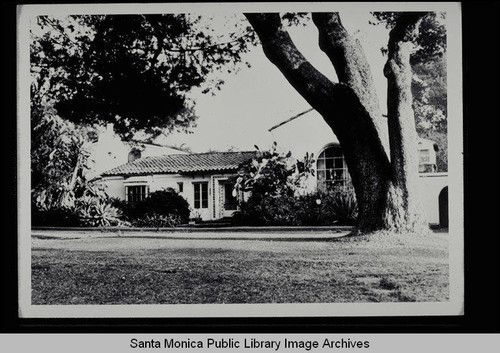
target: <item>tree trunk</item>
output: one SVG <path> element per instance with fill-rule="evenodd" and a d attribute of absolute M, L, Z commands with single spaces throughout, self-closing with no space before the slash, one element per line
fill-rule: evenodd
<path fill-rule="evenodd" d="M 417 137 L 412 101 L 411 85 L 412 79 L 412 71 L 410 63 L 410 57 L 413 46 L 412 42 L 418 33 L 418 26 L 425 13 L 404 13 L 400 15 L 393 30 L 391 31 L 388 46 L 388 60 L 383 70 L 388 82 L 388 126 L 391 156 L 392 177 L 389 184 L 385 218 L 386 227 L 402 231 L 421 232 L 428 227 L 423 215 L 418 186 L 419 181 L 418 170 Z"/>
<path fill-rule="evenodd" d="M 343 83 L 350 87 L 356 94 L 374 122 L 376 127 L 381 141 L 385 149 L 387 154 L 389 154 L 389 140 L 387 130 L 387 123 L 382 116 L 376 91 L 370 67 L 361 45 L 358 40 L 349 35 L 342 23 L 338 13 L 312 13 L 312 19 L 319 32 L 319 47 L 329 58 L 336 71 L 339 82 Z"/>
<path fill-rule="evenodd" d="M 411 108 L 411 91 L 407 91 L 407 72 L 402 73 L 395 84 L 391 82 L 390 87 L 392 100 L 395 93 L 399 103 L 392 106 L 397 112 L 395 120 L 400 122 L 388 129 L 390 133 L 396 128 L 399 132 L 398 136 L 390 137 L 391 157 L 396 159 L 396 165 L 390 162 L 381 138 L 381 131 L 385 131 L 369 67 L 359 44 L 350 37 L 343 27 L 337 14 L 314 14 L 313 19 L 319 30 L 320 36 L 320 46 L 330 58 L 337 72 L 340 83 L 333 83 L 310 64 L 296 47 L 282 24 L 278 14 L 245 14 L 260 38 L 265 55 L 283 74 L 290 83 L 324 119 L 336 135 L 342 148 L 358 201 L 358 233 L 366 233 L 388 228 L 394 231 L 410 231 L 418 224 L 412 195 L 415 189 L 415 179 L 418 183 L 418 169 L 414 170 L 416 155 L 416 134 L 413 121 L 413 136 L 409 120 L 413 119 Z M 401 62 L 407 60 L 404 53 Z M 401 150 L 393 153 L 392 148 Z"/>

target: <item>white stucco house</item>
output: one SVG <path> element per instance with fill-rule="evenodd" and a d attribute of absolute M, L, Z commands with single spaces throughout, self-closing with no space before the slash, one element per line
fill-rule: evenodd
<path fill-rule="evenodd" d="M 192 210 L 191 214 L 192 218 L 200 217 L 204 220 L 212 220 L 230 216 L 237 210 L 237 199 L 233 195 L 233 185 L 228 182 L 229 177 L 236 173 L 241 164 L 255 157 L 255 152 L 210 152 L 208 153 L 176 154 L 168 155 L 144 157 L 111 169 L 103 173 L 101 182 L 106 185 L 108 195 L 128 201 L 138 201 L 147 197 L 149 193 L 171 187 L 187 200 Z"/>
<path fill-rule="evenodd" d="M 164 153 L 137 158 L 131 157 L 128 162 L 110 169 L 101 174 L 101 182 L 106 185 L 108 195 L 128 201 L 135 201 L 145 198 L 149 193 L 166 188 L 173 188 L 187 200 L 192 210 L 191 217 L 200 217 L 204 220 L 214 220 L 233 215 L 237 208 L 237 201 L 232 195 L 232 187 L 227 180 L 238 171 L 240 164 L 255 157 L 255 152 L 172 153 Z M 292 156 L 300 160 L 307 152 L 314 154 L 316 175 L 309 177 L 305 186 L 306 191 L 314 191 L 320 185 L 328 184 L 345 185 L 349 182 L 349 176 L 338 140 L 323 119 L 315 111 L 307 111 L 271 127 L 268 131 L 270 144 L 276 140 L 279 149 L 292 152 Z M 447 225 L 447 173 L 436 173 L 436 153 L 438 146 L 432 141 L 419 138 L 418 145 L 420 160 L 419 170 L 425 209 L 430 223 Z"/>

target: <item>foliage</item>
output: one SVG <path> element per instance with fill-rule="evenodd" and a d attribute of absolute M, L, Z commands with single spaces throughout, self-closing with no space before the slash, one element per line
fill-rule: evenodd
<path fill-rule="evenodd" d="M 231 32 L 224 41 L 210 35 L 208 29 L 200 17 L 183 14 L 159 15 L 107 15 L 73 16 L 62 18 L 39 16 L 36 25 L 32 28 L 31 69 L 33 79 L 32 94 L 44 92 L 43 99 L 32 99 L 32 123 L 35 127 L 38 120 L 37 112 L 41 109 L 52 108 L 60 116 L 78 124 L 87 125 L 113 123 L 115 131 L 125 140 L 130 140 L 139 130 L 151 135 L 175 129 L 187 130 L 194 124 L 193 103 L 188 97 L 190 90 L 197 88 L 204 93 L 214 93 L 223 84 L 221 80 L 210 81 L 211 74 L 219 72 L 224 68 L 231 72 L 242 60 L 241 54 L 257 41 L 254 32 L 249 26 L 240 27 L 241 31 Z M 293 196 L 297 181 L 292 176 L 301 174 L 298 162 L 294 170 L 271 152 L 270 159 L 263 157 L 242 173 L 236 184 L 240 191 L 251 190 L 255 198 Z M 412 65 L 424 63 L 429 57 L 441 58 L 446 50 L 445 30 L 441 20 L 443 14 L 429 13 L 422 22 L 418 39 L 419 49 L 412 57 Z M 72 177 L 67 179 L 69 168 L 59 179 L 61 185 L 53 197 L 35 197 L 38 203 L 70 204 L 80 197 L 74 191 L 76 176 L 80 173 L 79 168 L 74 167 Z M 418 115 L 427 121 L 444 121 L 436 111 L 429 111 L 425 103 L 415 107 Z M 374 13 L 375 17 L 389 28 L 393 25 L 397 13 Z M 282 19 L 292 25 L 301 23 L 306 17 L 302 14 L 284 14 Z M 308 102 L 320 102 L 321 98 L 307 97 Z M 297 74 L 296 70 L 286 77 L 289 81 Z M 422 100 L 430 97 L 423 89 Z M 353 158 L 363 159 L 363 155 L 356 153 Z M 79 164 L 77 160 L 69 159 L 74 166 Z M 289 57 L 283 52 L 283 58 Z M 276 62 L 281 55 L 276 55 Z M 312 104 L 318 109 L 319 104 Z"/>
<path fill-rule="evenodd" d="M 96 226 L 118 224 L 118 215 L 115 209 L 111 208 L 108 202 L 108 197 L 103 188 L 86 179 L 86 172 L 90 167 L 90 147 L 96 140 L 95 132 L 92 128 L 82 127 L 61 119 L 49 105 L 37 104 L 37 101 L 44 101 L 46 98 L 41 91 L 36 90 L 35 83 L 32 87 L 32 134 L 31 163 L 32 197 L 32 224 L 50 226 Z"/>
<path fill-rule="evenodd" d="M 425 62 L 412 65 L 413 74 L 412 89 L 413 99 L 422 104 L 426 104 L 442 112 L 441 114 L 445 116 L 447 115 L 447 79 L 446 60 L 445 56 L 440 58 L 436 58 Z M 441 128 L 440 122 L 436 120 L 435 125 L 438 130 Z"/>
<path fill-rule="evenodd" d="M 122 225 L 126 223 L 121 220 L 121 211 L 113 205 L 102 187 L 93 183 L 88 183 L 81 195 L 73 200 L 72 204 L 63 206 L 58 204 L 43 208 L 38 205 L 34 202 L 32 204 L 32 224 L 38 226 L 52 226 L 67 227 L 74 226 L 97 227 Z"/>
<path fill-rule="evenodd" d="M 446 65 L 443 59 L 436 59 L 424 63 L 413 65 L 413 71 L 414 73 L 412 83 L 413 106 L 415 113 L 417 132 L 420 133 L 432 130 L 445 133 L 447 129 L 447 86 Z"/>
<path fill-rule="evenodd" d="M 324 193 L 320 193 L 322 208 L 322 213 L 331 214 L 331 216 L 338 224 L 347 225 L 355 225 L 358 215 L 356 198 L 352 189 L 345 189 L 335 188 Z"/>
<path fill-rule="evenodd" d="M 263 197 L 269 195 L 273 197 L 278 196 L 293 195 L 308 176 L 309 174 L 314 175 L 314 171 L 312 167 L 314 163 L 313 155 L 306 154 L 302 161 L 294 161 L 291 157 L 291 152 L 285 154 L 278 151 L 276 142 L 274 142 L 270 149 L 262 151 L 256 146 L 257 152 L 255 157 L 248 162 L 242 165 L 233 181 L 235 184 L 235 193 L 251 191 L 254 198 L 259 197 Z"/>
<path fill-rule="evenodd" d="M 102 198 L 88 195 L 85 196 L 77 200 L 75 207 L 75 211 L 79 218 L 81 225 L 94 227 L 101 226 L 114 226 L 123 224 L 120 218 L 121 216 L 121 211 L 113 206 L 106 200 Z"/>
<path fill-rule="evenodd" d="M 417 41 L 418 50 L 412 54 L 411 61 L 413 72 L 412 88 L 413 102 L 417 132 L 420 137 L 435 141 L 439 147 L 437 155 L 437 172 L 447 172 L 447 82 L 446 59 L 446 29 L 444 25 L 445 13 L 427 13 L 419 27 L 419 34 Z M 375 20 L 371 24 L 383 24 L 389 29 L 393 27 L 398 13 L 392 12 L 373 12 Z M 382 48 L 382 52 L 386 54 L 386 48 Z"/>
<path fill-rule="evenodd" d="M 236 178 L 235 191 L 251 192 L 249 199 L 245 202 L 240 203 L 240 209 L 233 217 L 233 223 L 243 225 L 331 225 L 335 224 L 350 225 L 355 224 L 357 216 L 357 204 L 353 191 L 349 189 L 338 188 L 323 189 L 311 194 L 303 194 L 299 192 L 303 183 L 309 175 L 314 175 L 313 167 L 314 163 L 313 155 L 306 154 L 305 158 L 301 161 L 293 161 L 290 152 L 284 154 L 277 151 L 277 146 L 275 142 L 269 151 L 262 151 L 256 146 L 258 152 L 255 158 L 242 166 Z"/>
<path fill-rule="evenodd" d="M 271 225 L 275 226 L 280 225 L 294 225 L 293 210 L 295 202 L 295 198 L 290 195 L 283 195 L 279 197 L 265 196 L 258 197 L 252 195 L 247 201 L 240 204 L 240 209 L 233 214 L 232 222 L 234 225 L 257 226 L 266 226 Z"/>
<path fill-rule="evenodd" d="M 154 214 L 148 214 L 143 217 L 135 220 L 134 220 L 132 224 L 137 227 L 148 227 L 155 228 L 174 227 L 183 223 L 180 216 L 171 214 L 164 215 Z"/>
<path fill-rule="evenodd" d="M 215 92 L 224 82 L 219 79 L 210 79 L 210 73 L 235 70 L 242 60 L 242 56 L 255 41 L 254 35 L 248 26 L 237 26 L 224 39 L 213 35 L 213 30 L 205 26 L 201 17 L 187 14 L 143 15 L 83 15 L 64 17 L 39 16 L 32 30 L 31 61 L 32 74 L 42 86 L 46 86 L 50 97 L 59 115 L 74 122 L 89 124 L 102 123 L 113 123 L 115 131 L 127 141 L 139 130 L 151 135 L 157 135 L 166 130 L 180 129 L 185 131 L 194 123 L 193 103 L 186 94 L 193 88 L 200 88 L 204 93 Z"/>
<path fill-rule="evenodd" d="M 65 207 L 61 207 L 43 210 L 38 208 L 35 204 L 32 203 L 31 208 L 31 222 L 33 226 L 48 226 L 71 227 L 76 227 L 80 225 L 80 220 L 78 216 L 73 209 Z"/>
<path fill-rule="evenodd" d="M 309 23 L 310 19 L 310 14 L 308 13 L 284 13 L 281 17 L 283 21 L 284 24 L 290 26 L 298 26 L 300 25 L 305 26 Z"/>
<path fill-rule="evenodd" d="M 133 223 L 135 220 L 143 220 L 154 215 L 169 217 L 178 217 L 179 223 L 187 223 L 189 220 L 190 211 L 188 202 L 180 195 L 171 188 L 167 188 L 169 189 L 152 192 L 145 200 L 134 202 L 127 202 L 114 199 L 112 203 L 122 211 L 124 216 Z"/>
<path fill-rule="evenodd" d="M 62 207 L 73 207 L 75 199 L 81 196 L 88 183 L 85 177 L 85 173 L 89 168 L 90 162 L 88 158 L 90 154 L 89 149 L 92 143 L 92 129 L 82 128 L 63 120 L 57 116 L 46 113 L 32 129 L 31 167 L 32 185 L 32 196 L 37 207 L 45 210 Z"/>
<path fill-rule="evenodd" d="M 413 69 L 414 73 L 412 83 L 413 105 L 417 132 L 420 137 L 430 139 L 438 144 L 439 150 L 437 153 L 437 171 L 442 172 L 447 172 L 447 156 L 448 152 L 447 145 L 447 84 L 446 66 L 444 58 L 435 58 L 427 62 L 413 65 Z"/>
<path fill-rule="evenodd" d="M 240 209 L 233 217 L 233 223 L 239 225 L 266 226 L 307 226 L 330 225 L 355 225 L 357 218 L 357 204 L 353 191 L 349 189 L 334 188 L 326 191 L 318 191 L 314 193 L 302 195 L 282 195 L 275 197 L 268 195 L 261 197 L 254 197 L 253 195 L 245 202 L 240 205 Z"/>
<path fill-rule="evenodd" d="M 54 102 L 50 98 L 50 86 L 39 74 L 33 74 L 31 86 L 31 175 L 32 198 L 34 209 L 51 214 L 74 212 L 75 202 L 86 193 L 90 193 L 105 200 L 108 196 L 103 192 L 96 191 L 97 186 L 87 179 L 86 173 L 92 167 L 92 162 L 89 158 L 92 145 L 97 141 L 97 134 L 95 129 L 91 127 L 78 125 L 63 119 L 59 116 L 53 106 Z"/>
<path fill-rule="evenodd" d="M 445 13 L 428 12 L 423 18 L 419 27 L 419 32 L 416 41 L 418 47 L 410 59 L 412 64 L 422 63 L 428 61 L 429 59 L 441 57 L 446 51 L 446 29 L 442 21 L 446 18 Z M 400 13 L 398 12 L 371 12 L 375 19 L 369 22 L 374 25 L 384 24 L 389 29 L 393 28 Z M 381 48 L 383 54 L 387 53 L 387 48 Z"/>

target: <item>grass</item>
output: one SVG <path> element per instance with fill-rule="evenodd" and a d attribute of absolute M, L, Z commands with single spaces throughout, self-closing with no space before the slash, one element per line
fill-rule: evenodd
<path fill-rule="evenodd" d="M 79 239 L 33 239 L 32 258 L 32 304 L 163 304 L 186 303 L 277 303 L 348 302 L 402 302 L 415 301 L 424 302 L 445 301 L 449 298 L 447 237 L 441 233 L 429 237 L 407 240 L 338 242 L 327 239 L 311 239 L 307 241 L 279 239 L 246 239 L 242 240 L 214 239 L 167 238 L 112 237 Z"/>

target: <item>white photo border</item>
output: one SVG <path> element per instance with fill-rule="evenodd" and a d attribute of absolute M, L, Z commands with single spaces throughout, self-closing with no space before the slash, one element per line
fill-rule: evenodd
<path fill-rule="evenodd" d="M 409 316 L 455 316 L 464 314 L 464 236 L 463 207 L 464 203 L 463 172 L 463 134 L 462 85 L 461 8 L 460 3 L 410 3 L 406 2 L 392 3 L 227 3 L 101 4 L 18 5 L 17 11 L 17 77 L 18 89 L 17 93 L 18 189 L 18 262 L 19 318 L 125 318 L 154 317 L 169 318 L 192 317 L 320 317 Z M 450 297 L 448 302 L 422 303 L 332 303 L 310 304 L 210 304 L 106 305 L 31 305 L 31 226 L 30 193 L 31 187 L 30 174 L 30 97 L 29 28 L 30 20 L 40 15 L 99 14 L 122 14 L 180 12 L 213 13 L 215 8 L 218 13 L 251 12 L 311 12 L 338 11 L 353 6 L 359 7 L 367 11 L 443 11 L 447 13 L 448 116 L 448 120 L 449 202 L 450 222 L 449 233 Z"/>

